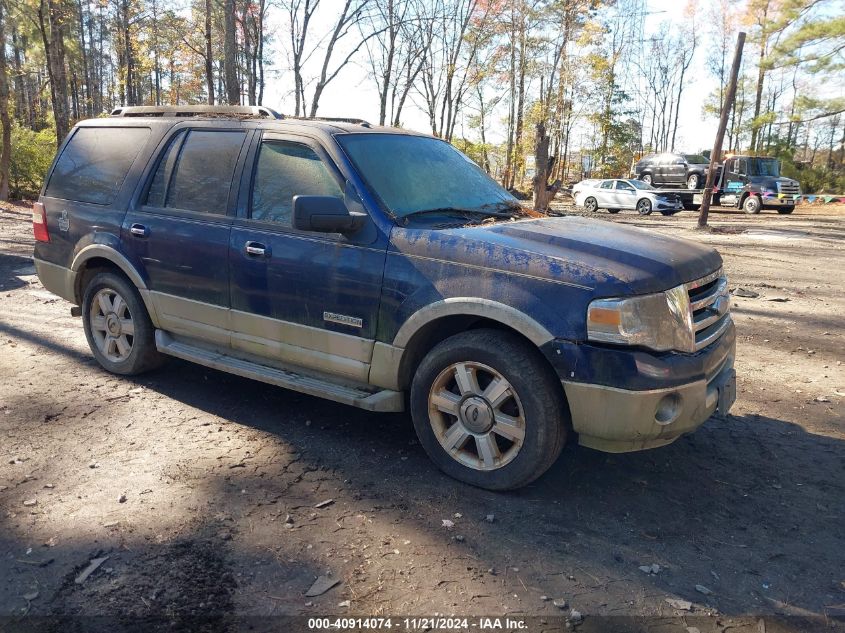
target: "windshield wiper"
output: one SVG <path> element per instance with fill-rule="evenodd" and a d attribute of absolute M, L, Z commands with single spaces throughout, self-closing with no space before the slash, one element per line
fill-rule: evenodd
<path fill-rule="evenodd" d="M 408 213 L 403 216 L 403 222 L 406 226 L 410 217 L 432 214 L 461 214 L 469 216 L 475 216 L 494 217 L 511 219 L 522 215 L 514 212 L 522 207 L 508 205 L 506 208 L 511 210 L 511 212 L 490 209 L 490 207 L 502 209 L 502 203 L 489 203 L 477 208 L 449 207 L 440 207 L 436 208 L 419 210 Z"/>

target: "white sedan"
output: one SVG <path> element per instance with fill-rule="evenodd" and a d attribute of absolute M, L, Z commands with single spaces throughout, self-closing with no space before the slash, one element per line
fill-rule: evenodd
<path fill-rule="evenodd" d="M 594 212 L 600 208 L 605 208 L 611 213 L 616 213 L 622 209 L 636 209 L 640 215 L 650 215 L 655 209 L 665 215 L 671 215 L 683 209 L 683 203 L 677 193 L 656 189 L 642 181 L 631 179 L 607 179 L 578 184 L 575 199 L 576 204 L 583 207 L 589 212 Z"/>

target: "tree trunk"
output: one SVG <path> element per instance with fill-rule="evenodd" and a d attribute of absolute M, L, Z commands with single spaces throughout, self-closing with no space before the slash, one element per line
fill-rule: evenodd
<path fill-rule="evenodd" d="M 266 0 L 260 0 L 259 5 L 258 30 L 257 46 L 258 72 L 258 88 L 257 105 L 263 105 L 263 98 L 265 85 L 264 74 L 264 23 L 266 8 Z"/>
<path fill-rule="evenodd" d="M 8 201 L 9 193 L 10 166 L 11 150 L 11 122 L 9 112 L 9 90 L 7 74 L 5 22 L 6 18 L 4 14 L 4 1 L 0 0 L 0 134 L 2 134 L 2 143 L 0 147 L 0 201 Z"/>
<path fill-rule="evenodd" d="M 84 13 L 82 1 L 78 0 L 77 6 L 79 15 L 79 37 L 80 53 L 83 69 L 82 85 L 84 88 L 82 97 L 84 114 L 87 116 L 92 116 L 91 85 L 88 60 L 88 49 L 85 37 Z"/>
<path fill-rule="evenodd" d="M 224 72 L 227 101 L 229 105 L 239 105 L 240 101 L 240 88 L 237 76 L 237 48 L 235 18 L 235 0 L 225 0 L 224 7 L 225 14 L 224 18 Z"/>
<path fill-rule="evenodd" d="M 212 45 L 211 35 L 212 13 L 212 7 L 211 0 L 205 0 L 205 28 L 204 32 L 205 46 L 205 69 L 207 89 L 207 101 L 209 105 L 213 105 L 215 101 L 215 92 L 213 68 Z"/>
<path fill-rule="evenodd" d="M 57 145 L 60 145 L 69 131 L 68 93 L 67 80 L 65 69 L 65 55 L 64 38 L 62 30 L 63 24 L 63 8 L 60 4 L 61 0 L 42 0 L 39 9 L 39 24 L 47 57 L 50 80 L 52 104 L 56 128 Z M 45 23 L 45 16 L 49 27 Z"/>
<path fill-rule="evenodd" d="M 767 23 L 766 20 L 769 7 L 767 3 L 764 9 L 761 19 L 759 23 L 761 26 L 759 59 L 754 111 L 752 121 L 751 137 L 750 148 L 752 152 L 756 151 L 758 142 L 759 128 L 756 121 L 760 114 L 763 90 L 766 72 L 765 65 L 768 41 Z"/>
<path fill-rule="evenodd" d="M 534 210 L 540 212 L 545 211 L 548 206 L 548 179 L 549 157 L 548 153 L 549 147 L 549 137 L 546 133 L 545 125 L 542 122 L 537 124 L 536 129 L 535 164 L 534 191 Z"/>

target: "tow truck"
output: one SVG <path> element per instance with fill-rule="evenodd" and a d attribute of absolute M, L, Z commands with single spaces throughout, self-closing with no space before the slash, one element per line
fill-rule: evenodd
<path fill-rule="evenodd" d="M 789 214 L 793 212 L 796 202 L 801 196 L 801 190 L 798 181 L 781 176 L 781 163 L 777 158 L 746 155 L 727 155 L 724 161 L 716 167 L 717 171 L 714 182 L 713 205 L 740 208 L 747 214 L 758 214 L 763 209 L 774 209 L 780 214 Z M 704 189 L 671 189 L 681 197 L 684 209 L 696 210 L 701 206 Z"/>

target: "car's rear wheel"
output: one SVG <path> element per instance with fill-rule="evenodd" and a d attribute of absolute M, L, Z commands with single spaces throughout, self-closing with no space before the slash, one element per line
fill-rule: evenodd
<path fill-rule="evenodd" d="M 698 189 L 700 185 L 700 181 L 701 179 L 699 174 L 691 174 L 687 179 L 687 189 Z"/>
<path fill-rule="evenodd" d="M 790 214 L 794 211 L 795 207 L 793 206 L 788 206 L 784 207 L 778 207 L 776 211 L 780 214 Z"/>
<path fill-rule="evenodd" d="M 132 375 L 149 370 L 161 364 L 163 357 L 156 349 L 154 337 L 154 328 L 141 298 L 134 286 L 124 277 L 114 272 L 97 273 L 88 284 L 84 293 L 82 310 L 84 330 L 90 347 L 95 357 L 102 367 L 115 374 Z"/>
<path fill-rule="evenodd" d="M 641 181 L 648 185 L 652 185 L 653 183 L 653 179 L 651 174 L 643 174 L 640 178 Z"/>
<path fill-rule="evenodd" d="M 758 196 L 753 195 L 749 195 L 743 202 L 743 209 L 746 214 L 757 214 L 761 211 L 762 205 L 760 200 Z"/>
<path fill-rule="evenodd" d="M 419 440 L 429 456 L 442 471 L 458 480 L 490 490 L 506 490 L 524 486 L 543 474 L 558 457 L 566 439 L 568 414 L 558 381 L 539 353 L 512 333 L 489 329 L 480 329 L 457 334 L 435 346 L 422 361 L 414 377 L 411 390 L 411 414 Z"/>
<path fill-rule="evenodd" d="M 584 207 L 586 211 L 591 213 L 595 212 L 598 208 L 597 200 L 593 197 L 587 197 L 584 203 Z"/>
<path fill-rule="evenodd" d="M 637 212 L 641 215 L 650 215 L 652 212 L 652 205 L 651 201 L 647 198 L 643 198 L 638 201 L 636 208 Z"/>

